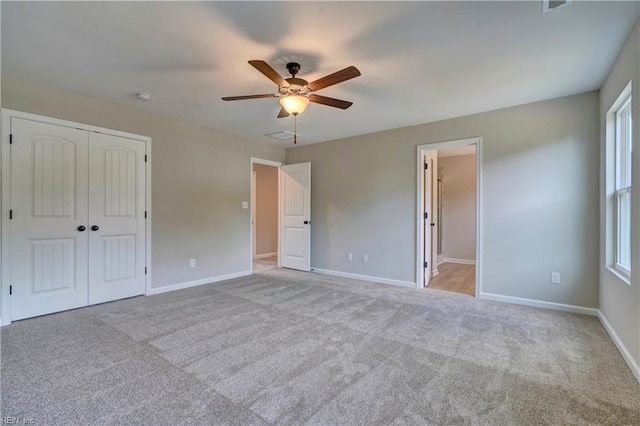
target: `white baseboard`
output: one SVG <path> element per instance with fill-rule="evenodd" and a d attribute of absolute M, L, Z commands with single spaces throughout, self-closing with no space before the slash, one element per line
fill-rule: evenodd
<path fill-rule="evenodd" d="M 431 276 L 431 277 L 435 277 L 439 275 L 439 271 L 435 270 L 436 271 L 432 271 Z"/>
<path fill-rule="evenodd" d="M 454 263 L 459 264 L 474 265 L 476 264 L 475 260 L 466 259 L 448 258 L 443 258 L 442 264 L 443 263 Z"/>
<path fill-rule="evenodd" d="M 147 296 L 193 287 L 218 282 L 250 275 L 252 274 L 250 270 L 243 271 L 229 274 L 211 277 L 193 281 L 178 283 L 160 287 L 152 288 L 147 292 Z"/>
<path fill-rule="evenodd" d="M 615 331 L 602 312 L 598 309 L 598 317 L 603 326 L 613 341 L 625 361 L 639 383 L 640 381 L 640 367 L 621 340 Z"/>
<path fill-rule="evenodd" d="M 257 259 L 270 257 L 278 255 L 277 254 L 277 252 L 271 252 L 273 253 L 268 253 L 256 255 L 254 258 Z"/>
<path fill-rule="evenodd" d="M 508 296 L 489 293 L 481 292 L 479 296 L 480 299 L 503 302 L 508 303 L 528 306 L 541 308 L 559 311 L 575 313 L 593 316 L 598 316 L 598 309 L 565 304 L 545 301 Z"/>
<path fill-rule="evenodd" d="M 312 268 L 312 271 L 317 273 L 339 277 L 356 279 L 360 280 L 393 285 L 405 287 L 416 288 L 416 283 L 414 282 L 403 281 L 364 275 L 350 273 L 339 271 L 322 269 L 318 268 Z"/>

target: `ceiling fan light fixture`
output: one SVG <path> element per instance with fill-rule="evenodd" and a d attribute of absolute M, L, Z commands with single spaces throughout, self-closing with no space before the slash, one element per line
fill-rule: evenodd
<path fill-rule="evenodd" d="M 309 103 L 311 101 L 307 97 L 300 95 L 288 95 L 280 98 L 279 102 L 284 109 L 290 114 L 296 116 L 303 112 Z"/>

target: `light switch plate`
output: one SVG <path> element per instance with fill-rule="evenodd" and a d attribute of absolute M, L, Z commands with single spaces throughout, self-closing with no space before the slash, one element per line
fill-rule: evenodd
<path fill-rule="evenodd" d="M 242 204 L 242 209 L 247 209 L 249 208 L 249 204 L 248 201 L 243 201 Z"/>

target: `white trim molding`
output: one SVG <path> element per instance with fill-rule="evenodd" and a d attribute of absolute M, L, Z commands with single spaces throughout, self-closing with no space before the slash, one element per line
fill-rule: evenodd
<path fill-rule="evenodd" d="M 147 293 L 147 296 L 159 294 L 203 285 L 210 284 L 251 275 L 252 271 L 247 270 L 239 272 L 196 280 L 192 281 L 173 284 L 150 289 Z"/>
<path fill-rule="evenodd" d="M 285 162 L 281 162 L 254 157 L 250 157 L 249 169 L 250 177 L 249 181 L 250 183 L 250 195 L 252 202 L 250 202 L 249 211 L 249 248 L 250 252 L 249 261 L 249 270 L 250 274 L 253 273 L 253 259 L 260 257 L 258 256 L 254 256 L 255 251 L 254 244 L 253 225 L 252 223 L 255 212 L 254 198 L 255 192 L 253 174 L 253 164 L 260 164 L 279 168 Z M 277 254 L 280 250 L 280 238 L 278 238 L 277 245 Z M 280 183 L 278 179 L 278 199 L 280 196 L 279 191 Z M 280 266 L 279 261 L 278 257 L 278 266 Z M 279 222 L 278 224 L 278 230 L 279 228 Z"/>
<path fill-rule="evenodd" d="M 255 256 L 254 259 L 268 258 L 269 257 L 276 256 L 277 254 L 277 252 L 271 252 L 273 253 L 268 253 L 260 254 Z"/>
<path fill-rule="evenodd" d="M 598 309 L 578 306 L 546 301 L 509 296 L 490 293 L 481 292 L 479 298 L 486 300 L 502 302 L 546 309 L 580 314 L 598 317 Z"/>
<path fill-rule="evenodd" d="M 442 263 L 452 263 L 470 265 L 475 265 L 476 261 L 472 259 L 466 259 L 448 258 L 444 258 Z"/>
<path fill-rule="evenodd" d="M 640 382 L 640 367 L 629 351 L 626 347 L 613 328 L 602 312 L 598 309 L 598 317 L 604 328 L 614 343 L 621 354 L 623 358 L 635 377 L 638 382 Z"/>
<path fill-rule="evenodd" d="M 424 288 L 424 233 L 420 231 L 424 224 L 424 171 L 423 156 L 424 152 L 443 149 L 443 148 L 475 145 L 476 149 L 476 195 L 475 211 L 476 235 L 475 286 L 475 297 L 479 297 L 482 292 L 482 276 L 481 272 L 482 262 L 482 235 L 483 225 L 481 211 L 482 213 L 482 137 L 478 136 L 470 138 L 430 143 L 417 146 L 417 182 L 416 187 L 417 191 L 416 196 L 417 203 L 416 208 L 416 274 L 415 272 L 416 282 L 413 284 L 418 288 Z"/>
<path fill-rule="evenodd" d="M 269 166 L 278 167 L 279 167 L 285 163 L 277 161 L 276 161 L 259 158 L 255 157 L 251 157 L 250 159 L 252 164 L 256 163 L 257 164 L 261 164 Z"/>
<path fill-rule="evenodd" d="M 354 279 L 377 283 L 387 284 L 392 285 L 411 288 L 416 288 L 416 283 L 414 282 L 405 281 L 383 278 L 377 277 L 344 272 L 340 271 L 331 270 L 316 268 L 312 267 L 312 272 L 321 274 Z"/>

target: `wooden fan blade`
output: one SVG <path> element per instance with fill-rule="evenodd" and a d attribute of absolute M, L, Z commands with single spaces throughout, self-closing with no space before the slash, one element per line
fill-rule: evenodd
<path fill-rule="evenodd" d="M 313 91 L 316 91 L 335 84 L 357 77 L 361 75 L 360 71 L 354 66 L 351 66 L 344 69 L 331 74 L 319 79 L 312 82 L 308 85 L 309 89 Z"/>
<path fill-rule="evenodd" d="M 281 86 L 289 87 L 289 85 L 284 78 L 267 63 L 261 60 L 250 60 L 249 63 L 251 65 L 280 87 Z"/>
<path fill-rule="evenodd" d="M 278 115 L 277 114 L 277 118 L 281 118 L 288 117 L 290 114 L 283 108 L 282 107 Z"/>
<path fill-rule="evenodd" d="M 349 107 L 354 104 L 351 102 L 333 98 L 328 97 L 315 94 L 310 94 L 308 97 L 311 102 L 317 103 L 334 107 L 344 109 L 350 108 Z"/>
<path fill-rule="evenodd" d="M 269 98 L 273 98 L 278 96 L 275 94 L 260 94 L 258 95 L 247 95 L 241 96 L 223 97 L 222 100 L 227 101 L 243 100 L 250 99 Z"/>

